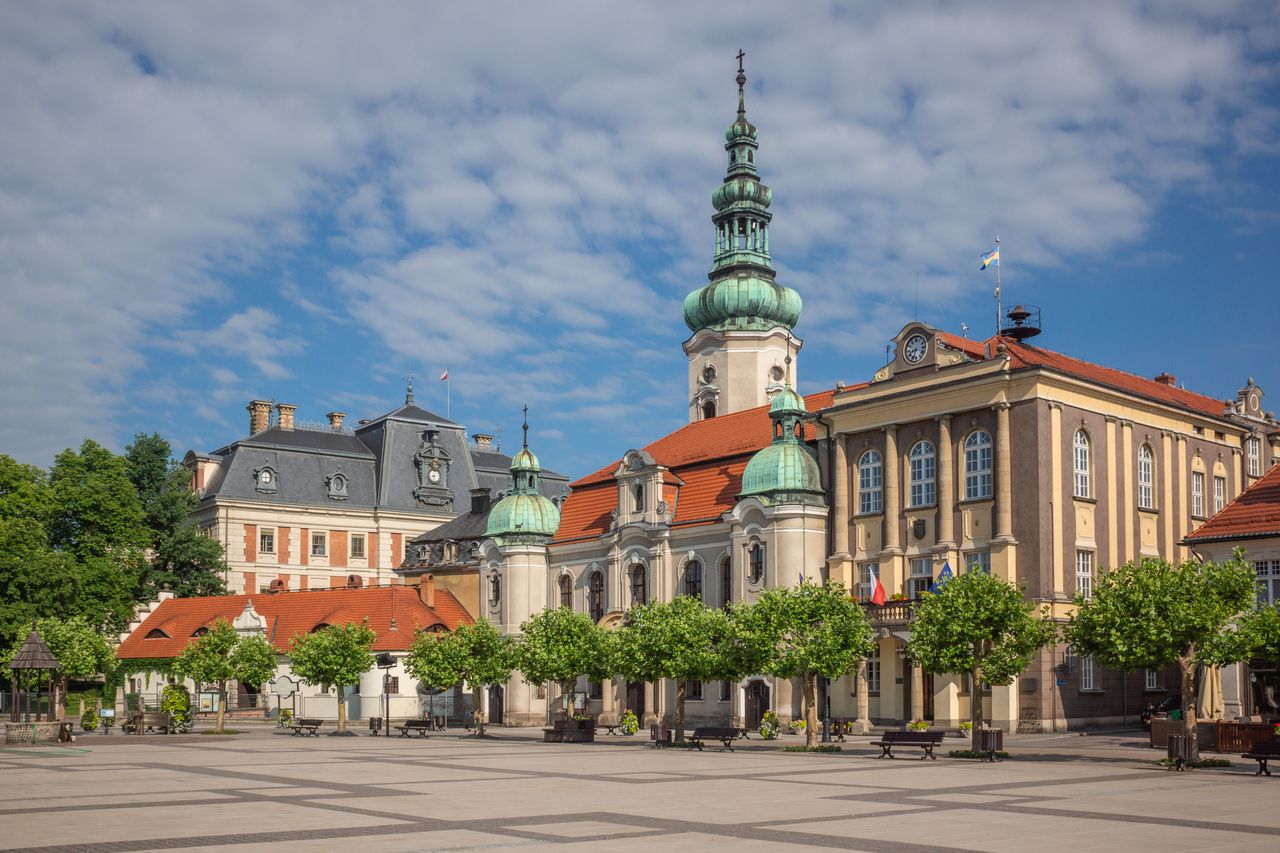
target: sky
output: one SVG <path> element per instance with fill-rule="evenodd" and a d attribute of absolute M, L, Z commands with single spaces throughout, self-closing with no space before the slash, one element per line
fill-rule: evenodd
<path fill-rule="evenodd" d="M 803 295 L 797 383 L 805 393 L 871 378 L 892 335 L 913 318 L 978 338 L 994 332 L 993 276 L 977 260 L 1000 236 L 1005 300 L 1041 307 L 1044 346 L 1143 375 L 1171 372 L 1188 388 L 1227 399 L 1252 375 L 1280 411 L 1280 283 L 1280 11 L 1273 2 L 684 3 L 0 2 L 0 452 L 39 466 L 88 437 L 119 450 L 138 432 L 161 432 L 176 451 L 215 449 L 247 433 L 247 403 L 256 397 L 297 404 L 299 420 L 320 421 L 332 409 L 365 419 L 399 406 L 411 370 L 418 404 L 516 446 L 522 404 L 530 405 L 531 443 L 547 467 L 580 477 L 680 426 L 688 417 L 682 297 L 705 283 L 713 252 L 710 195 L 725 175 L 724 131 L 736 112 L 736 51 L 746 50 L 747 115 L 759 128 L 761 178 L 774 189 L 771 247 L 779 279 Z"/>

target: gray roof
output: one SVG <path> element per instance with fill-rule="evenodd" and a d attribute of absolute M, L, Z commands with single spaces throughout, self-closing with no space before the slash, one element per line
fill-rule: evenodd
<path fill-rule="evenodd" d="M 13 659 L 10 666 L 11 670 L 55 670 L 60 668 L 60 663 L 52 653 L 34 627 Z"/>
<path fill-rule="evenodd" d="M 417 544 L 441 541 L 452 541 L 483 538 L 487 529 L 487 521 L 493 506 L 491 506 L 480 512 L 467 512 L 411 540 L 411 544 Z"/>

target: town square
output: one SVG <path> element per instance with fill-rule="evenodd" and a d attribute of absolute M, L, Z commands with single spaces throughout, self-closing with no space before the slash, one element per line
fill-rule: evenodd
<path fill-rule="evenodd" d="M 1275 771 L 1280 755 L 1280 355 L 1273 331 L 1280 224 L 1280 15 L 1272 4 L 1242 0 L 1211 11 L 1191 5 L 913 2 L 876 4 L 290 3 L 254 5 L 0 1 L 0 101 L 10 119 L 0 171 L 0 660 L 0 849 L 76 851 L 239 849 L 453 850 L 578 845 L 586 849 L 1276 850 Z"/>

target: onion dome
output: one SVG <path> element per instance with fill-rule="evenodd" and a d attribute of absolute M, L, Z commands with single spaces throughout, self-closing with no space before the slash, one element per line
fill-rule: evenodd
<path fill-rule="evenodd" d="M 493 507 L 487 519 L 486 536 L 495 539 L 499 545 L 520 544 L 546 544 L 559 528 L 560 511 L 552 501 L 540 494 L 538 488 L 541 468 L 536 456 L 527 447 L 527 407 L 525 407 L 524 442 L 522 449 L 513 457 L 510 469 L 513 479 L 513 490 Z"/>
<path fill-rule="evenodd" d="M 798 504 L 826 506 L 819 468 L 813 453 L 802 441 L 802 422 L 809 417 L 803 399 L 788 385 L 775 396 L 770 406 L 769 415 L 773 423 L 774 439 L 770 445 L 755 454 L 748 463 L 743 475 L 740 497 L 756 497 L 767 505 Z"/>
<path fill-rule="evenodd" d="M 753 330 L 764 331 L 781 326 L 791 330 L 799 320 L 802 308 L 802 299 L 797 291 L 764 277 L 741 271 L 730 277 L 721 278 L 687 295 L 684 304 L 684 318 L 687 326 L 694 332 L 709 327 L 720 331 L 735 330 Z"/>

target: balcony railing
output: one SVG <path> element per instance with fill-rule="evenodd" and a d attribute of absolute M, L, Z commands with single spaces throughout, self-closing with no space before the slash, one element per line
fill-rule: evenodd
<path fill-rule="evenodd" d="M 876 627 L 896 626 L 910 623 L 913 613 L 913 602 L 906 600 L 889 601 L 882 605 L 878 605 L 867 602 L 862 603 L 866 615 L 870 623 Z"/>

